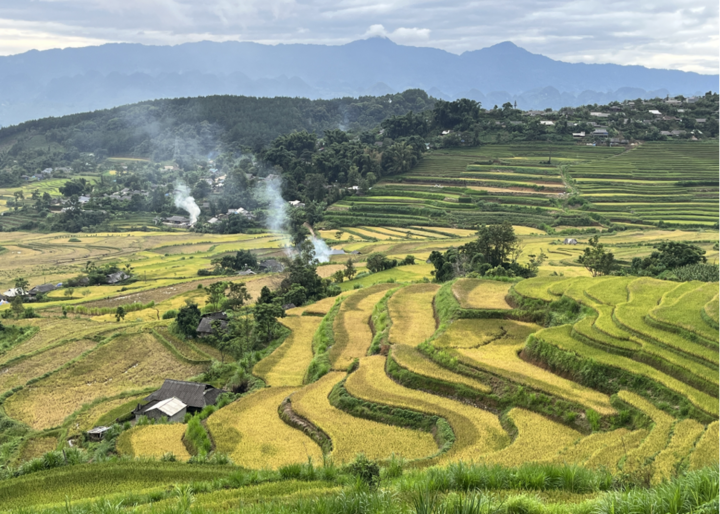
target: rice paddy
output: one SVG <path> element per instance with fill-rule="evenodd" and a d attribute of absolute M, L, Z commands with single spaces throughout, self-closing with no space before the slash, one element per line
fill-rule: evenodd
<path fill-rule="evenodd" d="M 390 379 L 385 373 L 385 359 L 381 356 L 374 356 L 363 359 L 358 370 L 350 374 L 346 382 L 346 388 L 352 395 L 371 402 L 414 410 L 439 416 L 447 420 L 455 434 L 456 440 L 451 449 L 440 457 L 441 462 L 460 459 L 467 460 L 475 460 L 480 455 L 501 449 L 509 443 L 509 438 L 502 428 L 497 417 L 489 412 L 452 400 L 401 386 Z"/>
<path fill-rule="evenodd" d="M 316 463 L 322 462 L 322 451 L 316 443 L 302 432 L 286 424 L 279 416 L 278 409 L 283 400 L 295 392 L 297 388 L 279 386 L 263 389 L 246 396 L 213 414 L 207 419 L 207 425 L 218 450 L 229 455 L 234 463 L 252 469 L 273 469 L 290 464 L 307 462 L 309 458 Z"/>
<path fill-rule="evenodd" d="M 370 459 L 388 459 L 393 455 L 411 460 L 425 458 L 437 452 L 437 447 L 431 434 L 406 428 L 394 427 L 377 422 L 354 417 L 330 405 L 328 398 L 330 391 L 346 374 L 339 372 L 331 372 L 316 382 L 304 388 L 291 396 L 293 411 L 313 423 L 329 436 L 333 443 L 332 457 L 335 462 L 340 463 L 350 462 L 358 453 L 363 453 Z"/>
<path fill-rule="evenodd" d="M 154 425 L 136 426 L 120 435 L 117 445 L 121 452 L 125 451 L 127 455 L 134 457 L 149 457 L 160 458 L 167 454 L 171 454 L 181 461 L 186 461 L 190 459 L 190 455 L 182 441 L 185 431 L 185 424 L 160 424 Z"/>
<path fill-rule="evenodd" d="M 453 293 L 463 308 L 476 309 L 487 309 L 492 310 L 497 309 L 504 310 L 511 309 L 505 298 L 509 291 L 511 286 L 509 283 L 486 280 L 466 279 L 460 279 L 453 284 Z"/>
<path fill-rule="evenodd" d="M 275 387 L 286 386 L 301 386 L 307 368 L 313 358 L 312 345 L 312 339 L 322 319 L 314 316 L 288 317 L 282 319 L 281 323 L 291 330 L 291 334 L 287 338 L 272 354 L 261 361 L 254 367 L 253 372 L 264 380 L 267 385 Z"/>
<path fill-rule="evenodd" d="M 366 288 L 352 295 L 343 302 L 335 319 L 334 327 L 335 341 L 330 353 L 330 358 L 334 369 L 347 369 L 354 359 L 362 357 L 367 353 L 372 340 L 373 334 L 369 324 L 371 314 L 375 305 L 385 294 L 387 290 L 392 288 L 394 284 L 378 284 L 371 287 Z"/>
<path fill-rule="evenodd" d="M 192 365 L 180 361 L 150 334 L 142 333 L 118 337 L 100 346 L 83 358 L 16 393 L 6 400 L 4 406 L 8 415 L 25 423 L 36 429 L 44 429 L 60 425 L 65 418 L 83 405 L 97 398 L 113 396 L 122 392 L 143 389 L 149 386 L 160 386 L 164 378 L 186 379 L 200 373 L 206 366 Z"/>
<path fill-rule="evenodd" d="M 436 284 L 412 284 L 401 289 L 392 295 L 388 303 L 388 307 L 392 324 L 389 335 L 389 342 L 395 344 L 404 344 L 412 346 L 416 346 L 432 336 L 435 330 L 434 297 L 440 287 Z"/>

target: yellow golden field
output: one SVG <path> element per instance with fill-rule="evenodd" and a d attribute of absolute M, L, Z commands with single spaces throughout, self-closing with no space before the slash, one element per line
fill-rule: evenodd
<path fill-rule="evenodd" d="M 524 343 L 528 336 L 541 328 L 536 324 L 504 319 L 460 319 L 455 321 L 433 343 L 439 348 L 477 348 L 492 343 L 496 345 L 519 345 Z"/>
<path fill-rule="evenodd" d="M 495 453 L 486 456 L 483 460 L 489 463 L 501 464 L 507 466 L 518 466 L 526 462 L 541 461 L 551 458 L 566 447 L 573 444 L 582 437 L 582 434 L 561 424 L 552 421 L 536 413 L 518 408 L 513 408 L 507 415 L 518 429 L 518 434 L 514 442 L 506 448 Z"/>
<path fill-rule="evenodd" d="M 22 444 L 18 458 L 18 462 L 22 462 L 41 457 L 46 453 L 55 450 L 58 444 L 58 438 L 53 436 L 49 436 L 47 437 L 37 437 L 29 439 Z"/>
<path fill-rule="evenodd" d="M 635 449 L 628 454 L 622 467 L 623 472 L 632 472 L 641 469 L 645 464 L 646 460 L 651 459 L 657 454 L 667 447 L 674 420 L 671 416 L 653 406 L 652 404 L 643 398 L 633 393 L 622 390 L 617 395 L 624 401 L 640 410 L 653 420 L 654 426 L 643 442 Z"/>
<path fill-rule="evenodd" d="M 21 361 L 16 364 L 4 368 L 0 367 L 0 391 L 5 391 L 17 386 L 24 385 L 30 379 L 41 376 L 46 373 L 58 368 L 64 364 L 81 355 L 82 353 L 95 347 L 97 343 L 95 341 L 80 339 L 81 340 L 72 341 L 50 349 Z"/>
<path fill-rule="evenodd" d="M 313 357 L 312 346 L 313 337 L 319 326 L 322 318 L 314 316 L 289 317 L 281 318 L 281 323 L 291 330 L 291 334 L 287 338 L 272 354 L 261 361 L 253 367 L 253 373 L 263 379 L 267 385 L 275 387 L 284 386 L 301 386 L 305 372 Z"/>
<path fill-rule="evenodd" d="M 461 361 L 469 365 L 501 376 L 509 380 L 526 385 L 593 409 L 602 414 L 611 414 L 616 411 L 610 404 L 609 396 L 554 374 L 544 369 L 524 361 L 517 355 L 522 349 L 523 344 L 498 344 L 492 343 L 481 347 L 472 349 L 460 349 L 456 350 Z"/>
<path fill-rule="evenodd" d="M 57 426 L 69 415 L 83 405 L 101 397 L 110 397 L 123 392 L 161 385 L 165 378 L 187 379 L 201 372 L 206 366 L 190 365 L 179 361 L 159 342 L 151 334 L 142 333 L 115 338 L 106 344 L 99 347 L 87 356 L 64 369 L 23 389 L 9 398 L 4 405 L 7 415 L 24 422 L 37 430 Z"/>
<path fill-rule="evenodd" d="M 449 422 L 457 438 L 450 450 L 435 460 L 442 462 L 461 459 L 466 460 L 476 460 L 480 455 L 498 450 L 509 444 L 509 438 L 501 426 L 498 417 L 489 412 L 457 401 L 401 386 L 390 379 L 385 373 L 385 358 L 381 356 L 373 356 L 362 359 L 358 370 L 350 374 L 346 382 L 346 388 L 351 395 L 372 402 L 405 408 L 443 417 Z"/>
<path fill-rule="evenodd" d="M 719 427 L 720 423 L 714 420 L 706 429 L 697 443 L 694 450 L 690 456 L 689 463 L 690 469 L 699 469 L 703 467 L 715 465 L 717 462 L 719 451 L 719 442 L 720 438 Z"/>
<path fill-rule="evenodd" d="M 648 437 L 649 431 L 644 429 L 633 431 L 626 435 L 623 435 L 611 442 L 605 447 L 598 450 L 585 462 L 585 466 L 591 468 L 604 468 L 616 473 L 619 461 L 625 457 L 629 452 L 635 449 Z"/>
<path fill-rule="evenodd" d="M 132 401 L 136 401 L 140 403 L 143 398 L 147 396 L 147 393 L 133 396 L 123 397 L 103 401 L 78 414 L 70 427 L 71 434 L 78 434 L 86 431 L 96 426 L 99 419 L 106 414 L 115 408 L 126 404 Z"/>
<path fill-rule="evenodd" d="M 435 328 L 435 318 L 433 306 L 433 299 L 439 288 L 438 284 L 411 284 L 394 293 L 388 302 L 388 308 L 392 322 L 389 334 L 390 343 L 415 346 L 423 342 L 433 335 Z"/>
<path fill-rule="evenodd" d="M 298 389 L 289 387 L 274 387 L 261 390 L 244 397 L 211 415 L 206 422 L 218 451 L 228 454 L 235 464 L 252 469 L 273 469 L 290 464 L 307 462 L 310 457 L 316 465 L 322 461 L 322 452 L 319 446 L 301 431 L 286 424 L 278 415 L 278 408 L 284 399 Z"/>
<path fill-rule="evenodd" d="M 459 374 L 451 371 L 438 365 L 432 361 L 424 357 L 419 351 L 412 347 L 404 345 L 394 345 L 392 349 L 392 357 L 400 366 L 420 375 L 453 383 L 462 384 L 475 390 L 486 393 L 492 392 L 492 388 L 476 379 Z"/>
<path fill-rule="evenodd" d="M 504 310 L 511 309 L 505 298 L 513 284 L 509 283 L 488 280 L 468 279 L 459 279 L 453 285 L 453 293 L 459 302 L 462 308 L 473 309 L 485 309 L 492 310 L 497 309 Z"/>
<path fill-rule="evenodd" d="M 676 422 L 673 428 L 673 434 L 667 447 L 656 455 L 653 464 L 653 472 L 652 483 L 658 483 L 671 478 L 677 474 L 678 466 L 685 460 L 697 441 L 705 430 L 705 427 L 697 421 L 690 419 L 687 419 Z"/>
<path fill-rule="evenodd" d="M 293 410 L 299 415 L 312 422 L 330 437 L 333 443 L 332 457 L 336 463 L 345 463 L 351 461 L 359 453 L 363 453 L 370 459 L 388 459 L 393 455 L 411 460 L 425 458 L 437 452 L 437 447 L 431 434 L 415 430 L 391 426 L 376 422 L 354 417 L 330 405 L 327 397 L 332 389 L 346 374 L 339 372 L 331 372 L 316 382 L 302 389 L 291 396 Z"/>
<path fill-rule="evenodd" d="M 598 451 L 601 451 L 628 436 L 630 432 L 626 428 L 622 428 L 607 432 L 596 432 L 579 440 L 573 445 L 569 446 L 548 460 L 553 462 L 567 464 L 582 464 Z"/>
<path fill-rule="evenodd" d="M 346 299 L 342 304 L 334 322 L 334 329 L 335 342 L 330 352 L 330 358 L 334 369 L 347 369 L 354 359 L 365 356 L 371 343 L 373 335 L 369 323 L 374 306 L 394 284 L 377 284 L 357 292 Z"/>
<path fill-rule="evenodd" d="M 135 457 L 148 457 L 161 458 L 164 454 L 172 453 L 179 461 L 187 461 L 191 457 L 182 440 L 185 433 L 186 425 L 178 423 L 179 424 L 165 424 L 138 426 L 122 433 L 118 439 L 118 449 L 129 448 L 131 452 L 129 455 Z"/>

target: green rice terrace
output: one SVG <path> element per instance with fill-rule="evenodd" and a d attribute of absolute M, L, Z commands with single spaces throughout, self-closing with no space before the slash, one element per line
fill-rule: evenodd
<path fill-rule="evenodd" d="M 508 220 L 514 224 L 538 227 L 602 226 L 718 226 L 718 141 L 704 142 L 687 141 L 649 142 L 623 147 L 528 143 L 511 145 L 488 145 L 472 148 L 446 149 L 429 152 L 415 168 L 405 174 L 382 180 L 365 196 L 347 198 L 330 206 L 326 219 L 340 224 L 372 225 L 385 224 L 400 226 L 431 224 L 446 224 L 465 227 Z"/>
<path fill-rule="evenodd" d="M 400 233 L 390 225 L 343 228 L 335 243 L 349 252 L 357 248 L 357 275 L 341 283 L 341 294 L 312 303 L 288 306 L 271 343 L 231 363 L 226 348 L 211 339 L 185 337 L 178 330 L 177 309 L 194 300 L 207 313 L 212 304 L 210 279 L 196 276 L 219 255 L 246 249 L 278 257 L 283 240 L 271 234 L 243 236 L 178 233 L 80 236 L 86 240 L 73 243 L 36 234 L 6 233 L 2 241 L 17 267 L 26 266 L 30 277 L 64 278 L 76 273 L 74 254 L 92 252 L 100 259 L 131 255 L 138 281 L 124 287 L 109 285 L 86 287 L 87 294 L 52 292 L 47 302 L 33 304 L 39 318 L 1 320 L 0 349 L 0 512 L 129 513 L 249 512 L 254 513 L 710 513 L 718 510 L 718 282 L 674 281 L 628 276 L 593 276 L 572 261 L 580 249 L 556 246 L 554 238 L 534 229 L 521 233 L 525 252 L 543 248 L 550 253 L 534 279 L 457 278 L 441 284 L 431 282 L 430 265 L 423 262 L 367 273 L 365 259 L 373 252 L 421 256 L 469 241 L 473 233 L 424 225 Z M 167 381 L 223 390 L 218 399 L 182 416 L 135 416 L 132 412 Z M 595 163 L 588 155 L 614 163 L 646 152 L 647 146 L 629 151 L 580 147 L 577 155 L 553 155 L 553 160 L 584 163 L 523 176 L 547 178 L 496 184 L 498 189 L 544 184 L 561 191 L 566 180 Z M 619 252 L 633 244 L 632 257 L 650 251 L 646 243 L 675 237 L 705 245 L 712 259 L 717 232 L 626 231 L 604 239 Z M 431 156 L 403 187 L 407 193 L 450 174 Z M 244 280 L 253 303 L 280 283 L 285 274 L 273 272 Z M 444 160 L 457 160 L 456 176 L 501 173 L 465 162 L 480 158 L 460 150 Z M 506 146 L 501 159 L 514 162 L 514 173 L 541 155 L 511 159 L 512 148 Z M 316 268 L 321 276 L 331 276 L 344 266 L 333 263 Z M 386 183 L 372 192 L 391 191 L 397 184 Z M 127 319 L 116 314 L 117 305 L 127 306 Z M 99 437 L 88 431 L 106 426 Z"/>

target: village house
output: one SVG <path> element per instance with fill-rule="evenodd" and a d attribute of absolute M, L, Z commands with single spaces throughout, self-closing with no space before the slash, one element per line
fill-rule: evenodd
<path fill-rule="evenodd" d="M 578 243 L 576 239 L 572 238 L 566 238 L 565 240 L 564 238 L 563 244 L 572 245 L 577 245 Z"/>
<path fill-rule="evenodd" d="M 187 405 L 177 398 L 173 397 L 157 402 L 152 406 L 145 409 L 144 414 L 147 418 L 158 420 L 166 418 L 169 423 L 181 422 L 184 421 L 185 415 L 187 412 Z"/>
<path fill-rule="evenodd" d="M 156 406 L 161 402 L 174 399 L 185 405 L 185 411 L 193 414 L 198 412 L 207 406 L 215 404 L 219 396 L 226 391 L 214 387 L 208 384 L 191 382 L 169 379 L 165 379 L 162 387 L 145 398 L 146 404 L 137 406 L 133 413 L 137 419 L 141 416 L 145 416 L 148 411 L 154 411 Z M 164 410 L 171 411 L 179 406 L 176 402 Z M 160 409 L 161 416 L 165 414 Z M 151 414 L 152 417 L 157 414 Z"/>
<path fill-rule="evenodd" d="M 99 426 L 91 429 L 86 432 L 87 440 L 93 442 L 98 442 L 102 441 L 106 432 L 110 430 L 110 427 L 104 426 Z"/>
<path fill-rule="evenodd" d="M 36 286 L 32 288 L 27 293 L 32 296 L 35 296 L 39 294 L 46 294 L 57 289 L 58 287 L 57 285 L 48 283 L 49 284 L 44 284 Z"/>
<path fill-rule="evenodd" d="M 191 220 L 187 217 L 181 216 L 175 215 L 177 216 L 172 216 L 164 219 L 162 224 L 168 226 L 185 228 L 189 226 Z"/>
<path fill-rule="evenodd" d="M 217 312 L 215 313 L 206 314 L 202 316 L 196 331 L 199 337 L 204 337 L 212 335 L 213 326 L 212 326 L 215 321 L 219 321 L 221 330 L 225 330 L 227 327 L 227 320 L 228 318 L 225 312 Z"/>

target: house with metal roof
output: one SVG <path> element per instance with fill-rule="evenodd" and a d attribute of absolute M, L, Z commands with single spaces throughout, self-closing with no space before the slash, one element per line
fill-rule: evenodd
<path fill-rule="evenodd" d="M 169 379 L 165 379 L 162 387 L 145 398 L 146 404 L 137 406 L 133 413 L 136 418 L 147 415 L 146 413 L 162 401 L 174 398 L 183 403 L 186 407 L 186 411 L 192 414 L 201 411 L 204 407 L 215 404 L 219 396 L 226 391 L 214 387 L 208 384 Z"/>
<path fill-rule="evenodd" d="M 144 415 L 149 418 L 159 420 L 165 417 L 169 423 L 184 421 L 185 415 L 187 411 L 187 405 L 177 398 L 173 397 L 158 402 L 145 410 Z"/>

